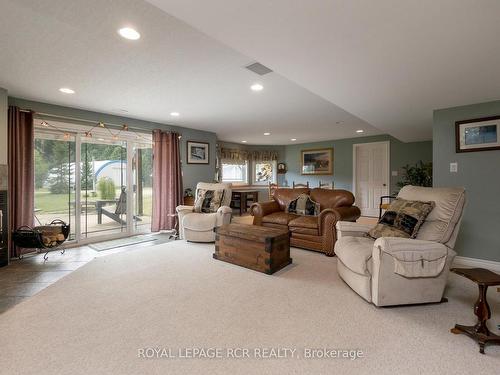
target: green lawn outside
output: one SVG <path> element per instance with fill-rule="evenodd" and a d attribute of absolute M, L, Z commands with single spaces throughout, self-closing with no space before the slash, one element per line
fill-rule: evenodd
<path fill-rule="evenodd" d="M 51 213 L 63 214 L 68 212 L 68 200 L 73 203 L 75 198 L 74 193 L 72 193 L 70 198 L 68 198 L 68 194 L 51 194 L 48 189 L 37 189 L 35 192 L 35 209 L 40 210 L 40 214 Z M 144 216 L 150 216 L 152 212 L 152 188 L 144 188 L 143 190 Z M 88 202 L 94 202 L 100 198 L 98 197 L 90 197 L 86 198 Z M 84 195 L 86 192 L 82 191 L 81 196 L 83 201 L 85 201 Z M 117 190 L 116 195 L 117 199 L 121 191 Z M 72 209 L 75 207 L 72 204 Z"/>
<path fill-rule="evenodd" d="M 35 192 L 35 209 L 39 210 L 43 213 L 66 213 L 68 210 L 68 194 L 52 194 L 46 189 L 36 189 Z M 71 201 L 74 201 L 74 194 L 71 194 Z"/>

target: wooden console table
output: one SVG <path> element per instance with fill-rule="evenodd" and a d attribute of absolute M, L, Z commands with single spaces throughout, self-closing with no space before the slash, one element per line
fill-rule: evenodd
<path fill-rule="evenodd" d="M 491 333 L 487 327 L 487 321 L 491 316 L 491 311 L 487 301 L 487 290 L 489 286 L 495 286 L 500 285 L 500 275 L 486 269 L 478 268 L 467 269 L 465 268 L 452 268 L 450 271 L 467 278 L 477 284 L 479 288 L 479 295 L 474 307 L 474 313 L 478 318 L 477 324 L 473 326 L 466 326 L 457 324 L 451 330 L 452 333 L 457 334 L 465 333 L 479 344 L 479 350 L 481 354 L 484 354 L 485 345 L 488 343 L 500 344 L 500 336 Z"/>
<path fill-rule="evenodd" d="M 247 206 L 248 202 L 254 203 L 258 201 L 258 197 L 259 191 L 256 189 L 233 189 L 232 194 L 232 205 L 231 203 L 232 208 L 239 208 L 240 214 L 241 215 L 247 211 Z M 239 203 L 239 207 L 235 204 L 235 203 Z"/>

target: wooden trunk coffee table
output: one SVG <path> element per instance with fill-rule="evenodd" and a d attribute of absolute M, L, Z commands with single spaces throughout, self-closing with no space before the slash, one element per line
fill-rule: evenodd
<path fill-rule="evenodd" d="M 289 235 L 288 231 L 284 230 L 252 225 L 234 224 L 230 224 L 215 228 L 216 234 L 215 252 L 212 258 L 245 267 L 268 274 L 272 274 L 292 263 L 290 256 Z"/>
<path fill-rule="evenodd" d="M 464 333 L 476 341 L 479 345 L 480 349 L 480 353 L 484 354 L 484 348 L 487 343 L 493 343 L 500 344 L 500 336 L 491 333 L 487 327 L 487 321 L 491 316 L 490 308 L 487 302 L 487 290 L 489 286 L 493 286 L 500 285 L 500 275 L 486 269 L 478 268 L 473 268 L 469 269 L 463 268 L 452 268 L 450 271 L 467 278 L 477 284 L 479 288 L 479 296 L 474 308 L 474 313 L 478 318 L 478 323 L 473 326 L 466 326 L 457 324 L 451 330 L 452 333 L 457 334 Z"/>

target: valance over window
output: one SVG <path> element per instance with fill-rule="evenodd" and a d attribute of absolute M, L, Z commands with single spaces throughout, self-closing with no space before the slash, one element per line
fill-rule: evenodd
<path fill-rule="evenodd" d="M 278 160 L 278 154 L 276 151 L 264 150 L 239 150 L 235 149 L 221 148 L 220 153 L 221 159 L 223 163 L 239 164 L 243 164 L 247 161 L 274 161 Z"/>

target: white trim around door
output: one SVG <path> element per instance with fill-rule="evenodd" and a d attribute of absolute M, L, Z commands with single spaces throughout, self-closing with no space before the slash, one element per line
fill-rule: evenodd
<path fill-rule="evenodd" d="M 358 196 L 357 190 L 358 186 L 357 181 L 357 150 L 362 147 L 367 147 L 377 145 L 385 145 L 386 161 L 386 175 L 383 192 L 381 195 L 389 195 L 390 189 L 390 177 L 391 173 L 390 168 L 391 157 L 390 152 L 390 141 L 383 141 L 379 142 L 374 142 L 353 144 L 353 175 L 352 190 L 354 195 L 357 200 Z M 374 217 L 378 216 L 378 206 L 373 208 L 363 209 L 361 206 L 360 208 L 362 212 L 362 216 L 370 216 Z"/>

